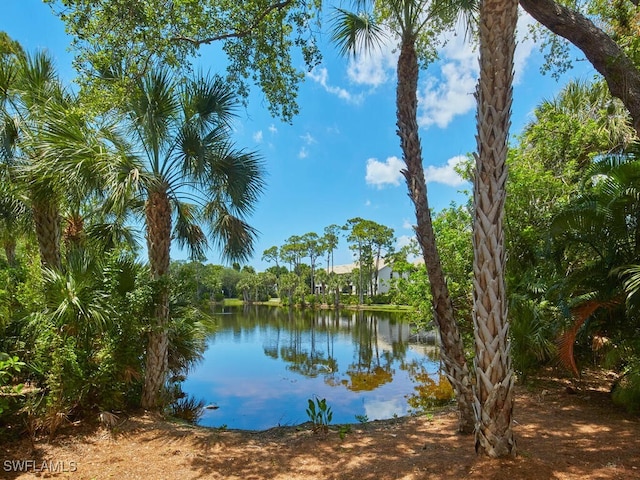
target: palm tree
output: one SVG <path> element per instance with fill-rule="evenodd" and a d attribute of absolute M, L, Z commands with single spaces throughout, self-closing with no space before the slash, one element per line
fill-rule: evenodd
<path fill-rule="evenodd" d="M 88 194 L 101 192 L 108 172 L 116 167 L 114 152 L 109 146 L 117 140 L 110 128 L 98 126 L 79 107 L 78 97 L 66 91 L 60 83 L 52 60 L 47 54 L 40 52 L 33 55 L 25 55 L 13 64 L 5 62 L 0 69 L 6 73 L 0 75 L 0 87 L 5 94 L 3 104 L 3 119 L 1 132 L 3 176 L 11 180 L 14 199 L 20 198 L 23 205 L 29 207 L 43 267 L 60 269 L 62 265 L 61 245 L 62 227 L 62 213 L 67 206 L 76 210 L 87 200 Z"/>
<path fill-rule="evenodd" d="M 7 262 L 9 266 L 15 266 L 16 262 L 16 250 L 19 239 L 28 236 L 32 223 L 28 205 L 25 200 L 7 180 L 4 176 L 0 174 L 0 243 L 4 249 Z"/>
<path fill-rule="evenodd" d="M 16 175 L 14 162 L 15 156 L 14 148 L 17 136 L 16 125 L 13 118 L 5 115 L 0 130 L 0 241 L 4 249 L 7 262 L 10 266 L 15 265 L 17 240 L 24 235 L 28 235 L 32 225 L 30 211 L 27 199 L 16 184 Z"/>
<path fill-rule="evenodd" d="M 237 150 L 229 139 L 234 100 L 231 91 L 218 78 L 202 75 L 181 84 L 164 70 L 156 69 L 140 80 L 126 107 L 131 137 L 144 158 L 129 175 L 139 174 L 139 191 L 146 234 L 149 264 L 152 278 L 158 286 L 153 325 L 149 333 L 142 404 L 146 408 L 157 408 L 162 405 L 167 369 L 169 306 L 168 276 L 172 238 L 188 249 L 193 258 L 200 258 L 208 244 L 207 238 L 212 237 L 222 249 L 223 256 L 231 260 L 243 260 L 251 253 L 257 232 L 243 220 L 251 211 L 263 187 L 261 162 L 256 154 Z"/>
<path fill-rule="evenodd" d="M 480 78 L 477 91 L 477 140 L 476 169 L 474 177 L 474 213 L 473 236 L 474 258 L 474 306 L 473 313 L 476 354 L 475 358 L 476 384 L 474 403 L 476 419 L 476 451 L 492 457 L 515 455 L 516 449 L 512 428 L 512 414 L 514 395 L 514 376 L 511 363 L 504 272 L 505 263 L 503 218 L 507 172 L 506 166 L 512 97 L 513 63 L 518 6 L 518 0 L 481 0 L 480 5 Z"/>
<path fill-rule="evenodd" d="M 624 151 L 637 137 L 631 123 L 631 119 L 622 102 L 611 96 L 604 81 L 588 82 L 577 80 L 571 80 L 554 99 L 542 101 L 536 108 L 534 114 L 535 118 L 525 129 L 526 141 L 533 144 L 540 161 L 546 168 L 555 171 L 567 171 L 572 166 L 574 176 L 566 179 L 566 183 L 575 184 L 582 175 L 583 171 L 590 163 L 593 156 L 606 152 L 612 153 Z"/>
<path fill-rule="evenodd" d="M 39 175 L 33 170 L 43 159 L 43 155 L 36 145 L 51 112 L 63 102 L 64 92 L 57 79 L 57 75 L 51 58 L 42 52 L 31 56 L 26 54 L 16 62 L 3 64 L 3 70 L 12 72 L 2 76 L 2 89 L 5 94 L 3 107 L 5 119 L 3 131 L 4 149 L 4 165 L 10 170 L 10 174 L 21 187 L 29 201 L 43 267 L 60 268 L 60 224 L 59 213 L 60 189 L 56 182 L 59 178 Z"/>
<path fill-rule="evenodd" d="M 325 252 L 327 253 L 327 266 L 326 270 L 328 273 L 333 271 L 333 260 L 334 252 L 337 248 L 339 243 L 339 233 L 341 229 L 339 225 L 333 224 L 324 228 L 324 234 L 322 238 L 324 245 Z"/>
<path fill-rule="evenodd" d="M 451 0 L 434 2 L 425 0 L 391 0 L 386 2 L 373 2 L 373 13 L 364 12 L 353 13 L 338 8 L 333 39 L 339 46 L 343 54 L 351 53 L 356 54 L 360 48 L 370 49 L 381 41 L 386 31 L 390 31 L 398 41 L 400 54 L 397 65 L 397 85 L 396 96 L 398 133 L 406 167 L 403 171 L 415 209 L 417 224 L 415 229 L 428 272 L 434 310 L 434 320 L 439 330 L 442 344 L 441 352 L 445 373 L 455 391 L 459 412 L 459 431 L 471 434 L 475 424 L 472 406 L 473 400 L 469 370 L 462 341 L 438 252 L 428 200 L 417 118 L 417 86 L 420 62 L 427 62 L 434 57 L 438 34 L 452 27 L 461 12 L 471 13 L 475 4 L 474 0 Z M 358 7 L 366 7 L 367 2 L 357 2 Z"/>

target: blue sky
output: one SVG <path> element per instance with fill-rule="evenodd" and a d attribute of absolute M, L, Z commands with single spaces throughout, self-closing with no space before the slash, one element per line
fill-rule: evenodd
<path fill-rule="evenodd" d="M 261 93 L 254 88 L 247 109 L 240 109 L 233 136 L 238 146 L 257 151 L 264 158 L 267 174 L 267 188 L 249 222 L 260 231 L 253 258 L 249 263 L 261 271 L 270 265 L 261 260 L 262 252 L 273 245 L 281 246 L 289 236 L 315 232 L 322 236 L 324 228 L 332 224 L 343 225 L 349 218 L 360 217 L 392 227 L 400 245 L 413 235 L 414 212 L 400 170 L 402 166 L 401 153 L 395 125 L 395 55 L 391 44 L 370 55 L 349 59 L 342 58 L 328 40 L 330 35 L 323 33 L 327 43 L 321 45 L 323 63 L 307 76 L 299 95 L 300 114 L 289 125 L 271 117 Z M 478 73 L 477 53 L 463 42 L 463 35 L 452 36 L 440 55 L 440 60 L 421 73 L 419 85 L 419 117 L 424 162 L 430 206 L 436 211 L 465 199 L 461 192 L 472 187 L 455 175 L 452 165 L 475 149 L 475 104 L 473 95 Z M 3 0 L 3 14 L 0 18 L 0 28 L 22 44 L 27 51 L 46 49 L 55 56 L 63 81 L 71 83 L 75 75 L 71 66 L 72 54 L 67 51 L 70 41 L 60 21 L 41 0 Z M 516 53 L 516 78 L 511 135 L 516 135 L 531 118 L 531 113 L 541 100 L 553 98 L 572 76 L 590 80 L 596 73 L 585 60 L 576 62 L 577 68 L 557 81 L 539 72 L 542 56 L 532 41 L 521 38 Z M 222 74 L 224 62 L 212 49 L 204 51 L 195 64 Z M 336 264 L 351 262 L 353 257 L 343 238 L 335 258 Z M 532 19 L 522 12 L 519 31 L 525 32 Z M 217 252 L 210 251 L 209 262 L 221 263 Z M 185 254 L 173 247 L 172 258 L 184 258 Z"/>

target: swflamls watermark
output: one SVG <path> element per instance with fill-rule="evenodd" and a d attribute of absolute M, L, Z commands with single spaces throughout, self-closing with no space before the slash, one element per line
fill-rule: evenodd
<path fill-rule="evenodd" d="M 77 471 L 77 461 L 53 460 L 16 459 L 18 460 L 4 460 L 2 464 L 3 471 L 8 472 L 53 473 L 64 473 Z"/>

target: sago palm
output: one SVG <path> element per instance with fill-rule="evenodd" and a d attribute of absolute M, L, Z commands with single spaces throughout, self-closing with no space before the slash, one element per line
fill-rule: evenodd
<path fill-rule="evenodd" d="M 453 0 L 439 1 L 417 0 L 393 0 L 389 1 L 366 1 L 354 2 L 360 11 L 355 13 L 337 9 L 333 39 L 344 54 L 370 49 L 382 42 L 387 34 L 393 35 L 393 41 L 397 42 L 400 53 L 397 64 L 397 81 L 396 98 L 398 134 L 406 167 L 403 171 L 411 199 L 414 204 L 417 222 L 415 230 L 427 268 L 433 301 L 434 320 L 440 331 L 442 344 L 441 352 L 445 373 L 455 390 L 459 411 L 459 431 L 467 433 L 473 432 L 475 422 L 473 417 L 471 379 L 462 341 L 438 252 L 428 200 L 417 117 L 417 87 L 420 66 L 435 59 L 439 35 L 452 28 L 461 13 L 472 14 L 475 2 L 471 0 Z"/>
<path fill-rule="evenodd" d="M 220 79 L 202 75 L 181 83 L 164 70 L 158 68 L 140 80 L 126 107 L 131 139 L 139 150 L 140 162 L 135 172 L 139 175 L 138 190 L 142 217 L 145 227 L 150 272 L 158 287 L 154 318 L 149 334 L 142 405 L 146 408 L 161 407 L 167 371 L 169 304 L 168 279 L 171 243 L 174 238 L 180 246 L 188 248 L 192 256 L 201 258 L 210 238 L 221 248 L 223 257 L 234 260 L 244 260 L 252 251 L 256 232 L 244 219 L 252 210 L 263 187 L 263 170 L 260 158 L 256 154 L 236 149 L 230 140 L 230 121 L 233 116 L 234 99 L 230 90 Z"/>

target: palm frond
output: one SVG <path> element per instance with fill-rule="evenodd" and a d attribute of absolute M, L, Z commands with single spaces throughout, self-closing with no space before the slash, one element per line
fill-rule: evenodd
<path fill-rule="evenodd" d="M 18 70 L 17 66 L 15 62 L 5 59 L 0 62 L 0 105 L 4 105 L 4 104 L 11 94 L 11 90 L 16 82 Z"/>
<path fill-rule="evenodd" d="M 183 176 L 193 176 L 197 178 L 202 178 L 206 171 L 206 164 L 207 146 L 201 134 L 201 129 L 192 122 L 182 124 L 176 135 L 175 156 L 175 161 L 181 165 L 175 169 Z"/>
<path fill-rule="evenodd" d="M 264 189 L 264 172 L 262 158 L 252 152 L 239 151 L 234 148 L 233 144 L 227 142 L 223 144 L 218 144 L 218 148 L 209 155 L 208 160 L 209 177 L 210 185 L 209 190 L 211 197 L 215 199 L 213 203 L 223 201 L 236 214 L 246 214 L 252 211 L 256 201 Z"/>
<path fill-rule="evenodd" d="M 92 244 L 94 244 L 104 251 L 111 251 L 117 248 L 122 248 L 123 246 L 132 251 L 137 251 L 140 247 L 139 235 L 133 227 L 124 224 L 120 221 L 114 220 L 110 222 L 100 223 L 93 223 L 86 228 L 86 234 Z"/>
<path fill-rule="evenodd" d="M 595 313 L 599 308 L 612 308 L 620 304 L 620 298 L 615 298 L 603 300 L 595 298 L 584 301 L 571 309 L 572 323 L 569 328 L 558 337 L 558 357 L 560 364 L 578 376 L 579 372 L 575 359 L 574 351 L 574 347 L 578 333 L 589 317 Z"/>
<path fill-rule="evenodd" d="M 167 69 L 158 69 L 152 71 L 140 80 L 128 106 L 133 126 L 133 132 L 148 153 L 154 170 L 159 170 L 160 150 L 169 136 L 171 126 L 179 112 L 179 100 L 175 94 L 176 84 Z"/>
<path fill-rule="evenodd" d="M 376 22 L 372 14 L 365 12 L 355 13 L 337 7 L 332 20 L 333 27 L 331 39 L 338 47 L 340 54 L 344 56 L 353 55 L 370 51 L 374 48 L 380 46 L 386 35 L 384 31 Z"/>
<path fill-rule="evenodd" d="M 464 28 L 465 36 L 469 36 L 473 33 L 478 22 L 479 4 L 479 0 L 441 0 L 437 1 L 429 2 L 429 14 L 424 16 L 424 23 L 431 21 L 437 18 L 447 24 L 452 24 L 459 19 L 463 22 Z"/>
<path fill-rule="evenodd" d="M 18 77 L 17 87 L 23 100 L 30 109 L 44 105 L 51 99 L 60 98 L 61 94 L 61 87 L 58 81 L 57 71 L 54 64 L 53 58 L 46 52 L 40 51 L 32 55 L 27 55 L 20 60 L 20 74 Z"/>
<path fill-rule="evenodd" d="M 621 267 L 612 273 L 619 276 L 623 283 L 623 287 L 626 294 L 626 298 L 627 308 L 640 303 L 640 265 L 632 265 Z"/>
<path fill-rule="evenodd" d="M 223 259 L 230 261 L 244 261 L 250 257 L 253 252 L 254 244 L 258 234 L 257 230 L 249 225 L 241 219 L 228 213 L 227 211 L 219 210 L 216 214 L 212 229 L 217 247 L 221 249 Z"/>
<path fill-rule="evenodd" d="M 10 165 L 16 162 L 14 156 L 19 137 L 19 129 L 17 119 L 6 114 L 3 114 L 2 122 L 0 125 L 0 158 L 4 164 Z"/>
<path fill-rule="evenodd" d="M 181 83 L 165 70 L 150 71 L 139 83 L 137 91 L 129 107 L 132 130 L 136 138 L 136 146 L 144 150 L 140 155 L 144 161 L 137 159 L 131 160 L 131 168 L 123 161 L 121 167 L 109 170 L 113 194 L 105 196 L 105 204 L 112 208 L 118 205 L 118 215 L 123 214 L 127 196 L 141 200 L 155 190 L 169 194 L 175 220 L 171 239 L 164 239 L 166 245 L 174 238 L 181 246 L 189 248 L 192 256 L 202 258 L 208 245 L 208 238 L 201 225 L 206 225 L 229 257 L 246 259 L 247 245 L 252 245 L 255 233 L 243 220 L 252 210 L 264 187 L 262 159 L 256 153 L 237 150 L 230 139 L 230 122 L 234 115 L 235 96 L 221 78 L 207 74 L 199 74 L 193 79 Z M 122 151 L 121 156 L 130 157 L 132 152 Z M 241 235 L 237 240 L 232 236 L 236 234 Z"/>
<path fill-rule="evenodd" d="M 208 240 L 202 229 L 197 222 L 198 209 L 193 205 L 182 202 L 175 202 L 176 220 L 173 235 L 180 247 L 188 249 L 190 258 L 199 260 L 205 257 L 205 251 L 208 246 Z"/>
<path fill-rule="evenodd" d="M 50 318 L 57 327 L 68 335 L 85 337 L 103 330 L 111 318 L 115 318 L 109 296 L 101 284 L 102 274 L 102 264 L 87 252 L 82 250 L 77 250 L 67 257 L 66 272 L 46 268 L 43 272 L 44 285 Z"/>
<path fill-rule="evenodd" d="M 218 125 L 230 126 L 230 122 L 235 116 L 236 105 L 234 92 L 224 81 L 221 77 L 201 73 L 196 77 L 188 82 L 182 94 L 182 104 L 184 111 L 184 118 L 190 123 L 195 123 L 202 129 Z"/>

